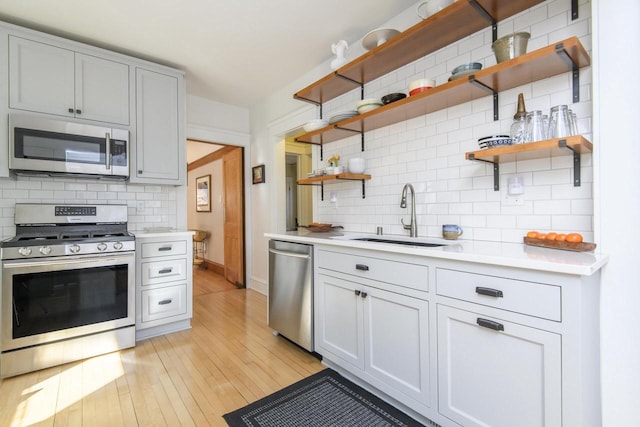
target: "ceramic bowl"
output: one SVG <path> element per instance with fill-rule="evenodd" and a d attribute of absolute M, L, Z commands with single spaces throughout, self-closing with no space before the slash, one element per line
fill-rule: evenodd
<path fill-rule="evenodd" d="M 329 121 L 322 119 L 315 119 L 309 121 L 303 125 L 303 129 L 307 132 L 311 132 L 320 129 L 329 125 Z"/>
<path fill-rule="evenodd" d="M 498 63 L 515 58 L 526 53 L 528 41 L 530 37 L 530 33 L 526 32 L 516 32 L 518 33 L 513 33 L 500 38 L 493 42 L 492 46 L 496 59 Z"/>
<path fill-rule="evenodd" d="M 481 149 L 494 147 L 508 145 L 512 145 L 513 141 L 509 135 L 492 135 L 494 136 L 489 136 L 478 139 L 478 143 Z"/>
<path fill-rule="evenodd" d="M 406 98 L 406 94 L 402 93 L 393 93 L 383 96 L 381 99 L 384 105 Z"/>
<path fill-rule="evenodd" d="M 455 76 L 456 74 L 472 72 L 472 71 L 476 71 L 482 69 L 482 64 L 477 62 L 473 62 L 471 63 L 465 64 L 457 66 L 457 67 L 452 70 L 452 76 Z"/>
<path fill-rule="evenodd" d="M 418 93 L 423 92 L 432 88 L 435 87 L 435 79 L 422 78 L 424 79 L 417 79 L 411 82 L 408 87 L 410 96 L 414 95 Z"/>
<path fill-rule="evenodd" d="M 359 114 L 363 114 L 373 110 L 381 107 L 383 104 L 381 100 L 376 98 L 367 98 L 369 99 L 364 99 L 356 103 L 356 108 Z"/>
<path fill-rule="evenodd" d="M 362 174 L 365 170 L 365 160 L 362 158 L 353 158 L 348 160 L 348 169 L 349 173 L 360 174 Z"/>

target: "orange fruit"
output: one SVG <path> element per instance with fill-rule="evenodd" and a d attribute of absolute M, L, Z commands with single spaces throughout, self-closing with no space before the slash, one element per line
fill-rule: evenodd
<path fill-rule="evenodd" d="M 538 233 L 537 235 L 537 239 L 541 239 L 542 240 L 546 239 L 546 234 L 544 233 Z"/>
<path fill-rule="evenodd" d="M 569 233 L 566 237 L 566 241 L 568 242 L 575 243 L 579 243 L 583 241 L 583 237 L 581 234 L 577 233 Z"/>
<path fill-rule="evenodd" d="M 558 233 L 555 240 L 558 241 L 565 241 L 567 236 L 567 235 L 562 233 Z"/>
<path fill-rule="evenodd" d="M 550 232 L 546 234 L 545 239 L 548 240 L 556 240 L 557 233 L 553 232 Z"/>
<path fill-rule="evenodd" d="M 538 232 L 536 231 L 529 231 L 526 236 L 526 237 L 530 238 L 535 239 L 537 238 Z"/>

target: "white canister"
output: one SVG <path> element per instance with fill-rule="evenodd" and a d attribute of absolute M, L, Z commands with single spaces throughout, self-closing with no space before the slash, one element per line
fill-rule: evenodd
<path fill-rule="evenodd" d="M 358 174 L 362 174 L 365 170 L 365 160 L 362 158 L 353 158 L 348 160 L 348 167 L 349 173 Z"/>

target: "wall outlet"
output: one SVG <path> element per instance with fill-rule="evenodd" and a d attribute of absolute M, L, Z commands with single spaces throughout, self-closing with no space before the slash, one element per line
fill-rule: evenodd
<path fill-rule="evenodd" d="M 523 206 L 524 204 L 524 194 L 516 195 L 511 195 L 505 192 L 504 193 L 501 201 L 503 206 Z"/>

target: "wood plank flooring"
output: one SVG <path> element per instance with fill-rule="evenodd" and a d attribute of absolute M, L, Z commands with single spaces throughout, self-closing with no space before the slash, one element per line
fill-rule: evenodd
<path fill-rule="evenodd" d="M 227 426 L 221 416 L 323 369 L 321 363 L 311 355 L 283 339 L 275 336 L 266 324 L 266 297 L 254 291 L 237 289 L 213 272 L 194 267 L 194 313 L 191 329 L 138 342 L 136 347 L 0 381 L 0 427 L 12 426 Z"/>

